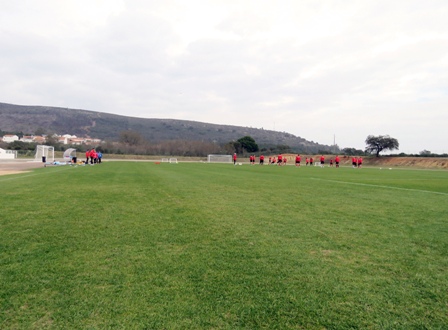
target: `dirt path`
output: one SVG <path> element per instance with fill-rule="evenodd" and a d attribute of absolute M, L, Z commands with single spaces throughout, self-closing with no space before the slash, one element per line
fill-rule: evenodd
<path fill-rule="evenodd" d="M 14 161 L 6 160 L 1 160 L 0 163 L 0 175 L 4 175 L 21 173 L 26 172 L 32 169 L 37 168 L 43 167 L 43 164 L 40 162 L 36 162 L 28 160 L 12 160 Z"/>

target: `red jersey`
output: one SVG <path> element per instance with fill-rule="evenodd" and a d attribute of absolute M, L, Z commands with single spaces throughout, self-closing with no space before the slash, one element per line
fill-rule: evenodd
<path fill-rule="evenodd" d="M 336 156 L 335 160 L 336 162 L 340 162 L 340 160 L 339 156 Z"/>
<path fill-rule="evenodd" d="M 296 162 L 300 162 L 301 161 L 301 157 L 300 156 L 296 156 Z"/>
<path fill-rule="evenodd" d="M 321 156 L 320 159 L 321 163 L 322 162 L 325 160 L 324 156 Z"/>

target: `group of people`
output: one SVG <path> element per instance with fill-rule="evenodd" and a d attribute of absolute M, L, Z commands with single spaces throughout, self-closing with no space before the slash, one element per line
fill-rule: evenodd
<path fill-rule="evenodd" d="M 352 157 L 352 164 L 353 168 L 361 168 L 362 166 L 363 161 L 362 157 Z"/>
<path fill-rule="evenodd" d="M 95 150 L 95 148 L 91 148 L 93 149 L 88 149 L 85 154 L 86 158 L 85 164 L 89 164 L 89 160 L 90 160 L 90 164 L 100 164 L 102 160 L 102 153 Z"/>
<path fill-rule="evenodd" d="M 268 164 L 273 165 L 287 165 L 287 157 L 284 157 L 281 153 L 277 156 L 269 157 Z M 339 168 L 340 162 L 340 156 L 338 155 L 333 159 L 332 157 L 329 162 L 329 166 Z M 362 167 L 362 157 L 353 157 L 352 160 L 353 167 Z M 305 166 L 313 166 L 314 162 L 315 161 L 313 157 L 306 157 L 305 162 Z M 295 157 L 295 166 L 300 167 L 301 165 L 301 155 L 297 154 Z M 255 165 L 256 161 L 256 155 L 250 155 L 249 160 L 251 165 Z M 325 166 L 325 156 L 321 155 L 319 160 L 320 162 L 320 166 L 323 167 Z M 259 160 L 259 164 L 262 165 L 264 164 L 265 156 L 260 154 Z M 234 153 L 233 158 L 234 166 L 237 162 L 237 155 L 238 154 Z"/>

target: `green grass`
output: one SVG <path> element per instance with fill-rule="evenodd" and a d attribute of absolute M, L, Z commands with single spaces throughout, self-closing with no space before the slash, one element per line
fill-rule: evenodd
<path fill-rule="evenodd" d="M 305 329 L 447 329 L 448 323 L 448 171 L 311 168 L 190 163 L 156 165 L 144 162 L 107 162 L 98 166 L 74 167 L 65 166 L 41 168 L 30 173 L 0 177 L 0 329 L 9 329 Z"/>

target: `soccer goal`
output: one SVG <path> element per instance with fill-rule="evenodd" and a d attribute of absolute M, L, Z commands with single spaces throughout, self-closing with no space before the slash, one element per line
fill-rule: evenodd
<path fill-rule="evenodd" d="M 54 147 L 50 146 L 42 145 L 37 145 L 36 148 L 35 161 L 49 162 L 53 162 L 54 160 Z"/>
<path fill-rule="evenodd" d="M 167 158 L 162 158 L 162 162 L 169 162 L 169 159 Z"/>
<path fill-rule="evenodd" d="M 207 160 L 210 163 L 214 162 L 221 163 L 232 163 L 232 156 L 230 155 L 223 155 L 213 154 L 209 154 Z"/>
<path fill-rule="evenodd" d="M 170 158 L 169 161 L 169 163 L 173 164 L 177 164 L 178 163 L 177 158 Z"/>

